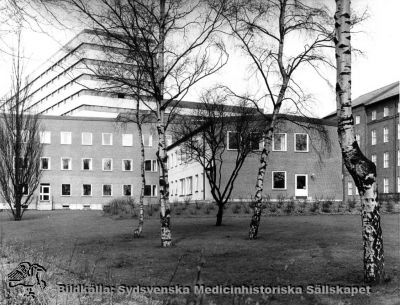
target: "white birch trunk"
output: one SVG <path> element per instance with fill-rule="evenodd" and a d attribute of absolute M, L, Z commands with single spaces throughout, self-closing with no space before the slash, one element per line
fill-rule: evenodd
<path fill-rule="evenodd" d="M 335 43 L 337 71 L 336 98 L 337 102 L 338 132 L 340 145 L 345 166 L 353 178 L 356 185 L 359 191 L 361 202 L 362 232 L 364 252 L 364 277 L 366 282 L 371 283 L 376 283 L 381 282 L 384 278 L 384 262 L 382 232 L 379 213 L 380 205 L 377 200 L 378 190 L 377 192 L 376 171 L 375 164 L 365 157 L 361 151 L 355 139 L 354 133 L 351 98 L 351 47 L 350 20 L 351 16 L 350 9 L 350 0 L 336 0 L 335 27 Z"/>

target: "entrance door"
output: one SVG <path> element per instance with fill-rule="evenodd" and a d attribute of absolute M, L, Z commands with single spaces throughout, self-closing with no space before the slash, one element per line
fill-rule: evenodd
<path fill-rule="evenodd" d="M 295 196 L 298 197 L 308 197 L 308 176 L 306 175 L 300 174 L 296 174 L 295 177 Z"/>
<path fill-rule="evenodd" d="M 44 184 L 40 184 L 39 193 L 39 200 L 42 201 L 50 201 L 50 184 L 48 183 L 42 183 Z"/>

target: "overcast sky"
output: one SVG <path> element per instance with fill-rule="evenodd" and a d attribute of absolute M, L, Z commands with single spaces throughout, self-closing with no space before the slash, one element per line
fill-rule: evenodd
<path fill-rule="evenodd" d="M 388 84 L 399 80 L 399 59 L 400 43 L 399 34 L 400 24 L 399 20 L 400 0 L 386 0 L 382 1 L 370 0 L 352 0 L 353 7 L 359 11 L 368 8 L 369 17 L 360 29 L 362 32 L 352 36 L 353 47 L 363 50 L 365 56 L 354 56 L 353 61 L 353 77 L 352 81 L 353 89 L 353 98 Z M 69 31 L 53 30 L 48 30 L 48 33 L 37 33 L 25 29 L 23 36 L 24 52 L 27 59 L 25 64 L 28 70 L 39 65 L 55 52 L 64 44 L 73 37 L 73 33 Z M 306 92 L 313 95 L 311 110 L 314 115 L 320 117 L 332 112 L 336 109 L 334 88 L 329 85 L 326 81 L 310 71 L 304 71 L 298 75 Z M 246 77 L 246 62 L 239 50 L 231 50 L 230 62 L 219 74 L 204 82 L 201 86 L 206 87 L 216 82 L 222 82 L 238 90 L 244 90 L 248 87 L 249 81 Z M 5 53 L 0 52 L 0 73 L 1 93 L 6 92 L 9 86 L 11 58 Z M 186 100 L 197 100 L 202 87 L 198 87 L 187 96 Z M 331 84 L 335 84 L 335 70 L 326 70 L 326 77 Z M 334 4 L 334 0 L 330 0 Z"/>

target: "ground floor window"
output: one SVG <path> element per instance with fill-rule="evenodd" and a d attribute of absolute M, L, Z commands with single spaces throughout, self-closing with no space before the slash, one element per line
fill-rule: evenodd
<path fill-rule="evenodd" d="M 41 183 L 39 187 L 39 200 L 42 201 L 49 201 L 50 199 L 50 184 L 48 183 Z"/>
<path fill-rule="evenodd" d="M 352 182 L 348 182 L 347 189 L 348 196 L 352 196 L 353 194 L 353 186 Z"/>
<path fill-rule="evenodd" d="M 186 195 L 191 195 L 193 190 L 192 191 L 193 187 L 192 189 L 193 184 L 192 181 L 192 177 L 188 177 L 187 179 L 186 177 L 186 182 L 187 186 L 186 188 L 187 192 Z"/>
<path fill-rule="evenodd" d="M 112 185 L 110 184 L 103 184 L 102 191 L 102 195 L 105 196 L 112 196 Z"/>
<path fill-rule="evenodd" d="M 132 196 L 132 185 L 123 185 L 123 195 L 126 196 Z"/>
<path fill-rule="evenodd" d="M 71 185 L 69 184 L 62 184 L 61 187 L 61 195 L 64 196 L 70 196 L 71 194 Z"/>
<path fill-rule="evenodd" d="M 286 189 L 286 172 L 284 171 L 273 171 L 272 174 L 272 188 L 275 189 Z"/>
<path fill-rule="evenodd" d="M 92 185 L 90 184 L 83 184 L 82 195 L 85 196 L 92 196 Z"/>
<path fill-rule="evenodd" d="M 389 193 L 389 180 L 388 178 L 384 178 L 383 181 L 383 193 Z"/>
<path fill-rule="evenodd" d="M 144 196 L 149 197 L 156 197 L 157 195 L 157 186 L 155 185 L 145 185 L 144 192 Z"/>

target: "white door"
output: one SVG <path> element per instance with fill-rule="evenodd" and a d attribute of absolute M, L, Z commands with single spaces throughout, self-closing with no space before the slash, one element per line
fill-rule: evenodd
<path fill-rule="evenodd" d="M 308 176 L 303 174 L 296 174 L 295 177 L 295 196 L 298 197 L 308 197 Z"/>
<path fill-rule="evenodd" d="M 39 193 L 39 200 L 42 201 L 50 201 L 50 184 L 48 183 L 42 183 L 44 184 L 40 184 Z"/>

